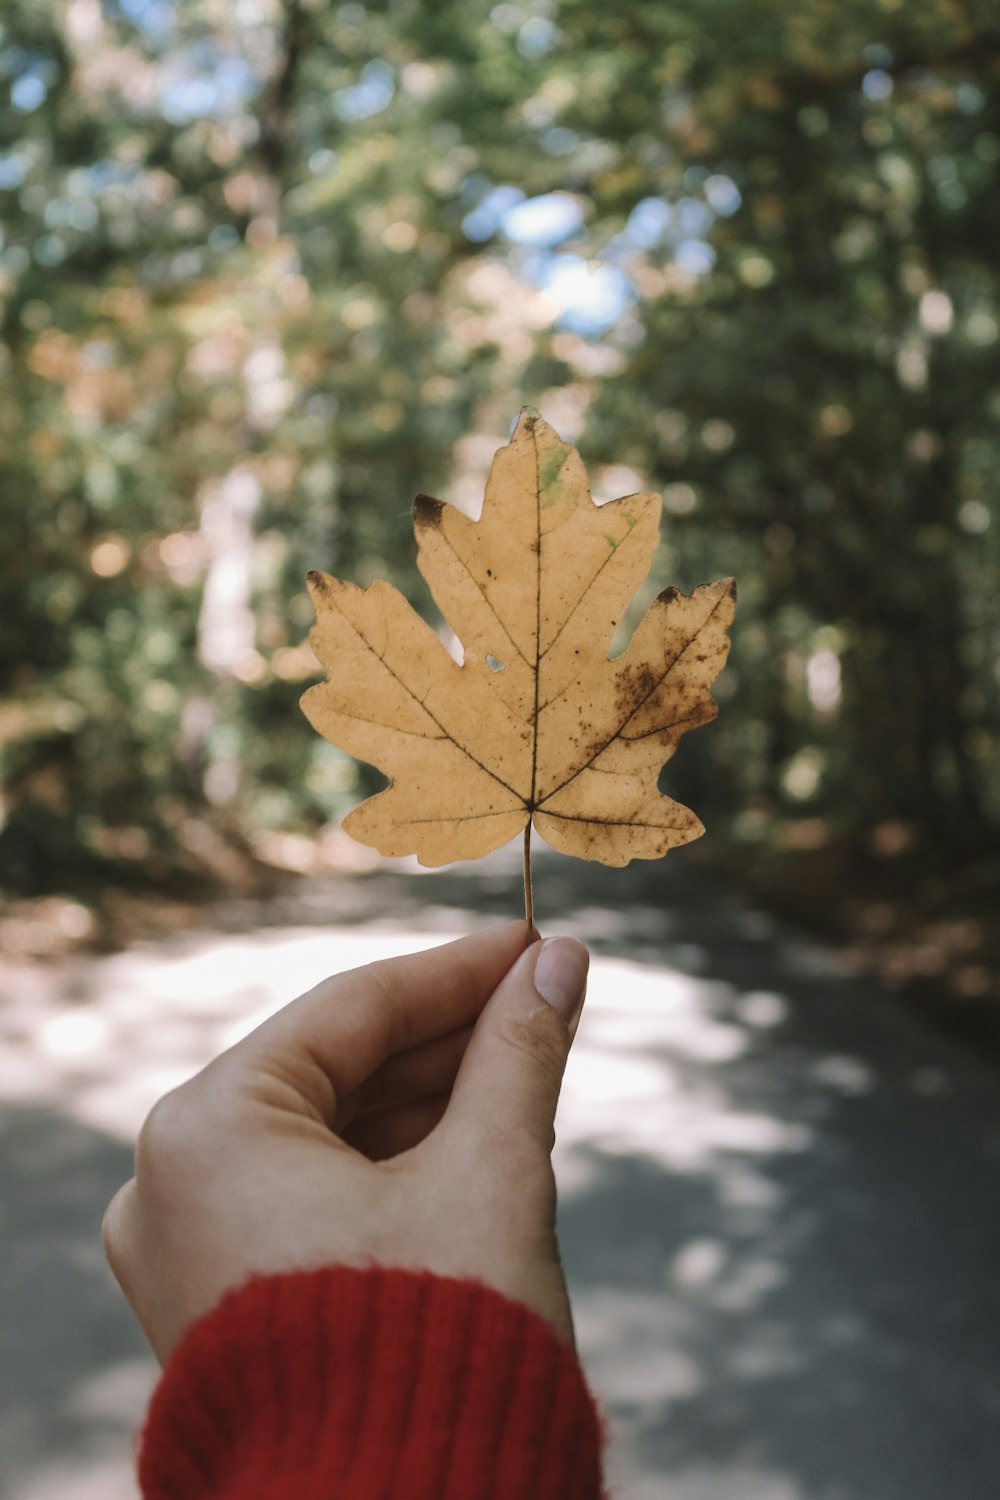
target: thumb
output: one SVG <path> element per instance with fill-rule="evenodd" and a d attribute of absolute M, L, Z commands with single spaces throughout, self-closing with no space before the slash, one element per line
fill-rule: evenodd
<path fill-rule="evenodd" d="M 583 1003 L 589 960 L 587 949 L 574 939 L 556 938 L 532 944 L 516 961 L 485 1006 L 468 1045 L 453 1090 L 445 1121 L 474 1136 L 527 1132 L 549 1154 L 557 1103 L 566 1061 Z"/>

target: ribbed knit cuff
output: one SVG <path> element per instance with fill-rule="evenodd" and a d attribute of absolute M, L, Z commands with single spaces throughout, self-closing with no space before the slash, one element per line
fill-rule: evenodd
<path fill-rule="evenodd" d="M 479 1284 L 410 1271 L 333 1267 L 255 1280 L 228 1296 L 190 1331 L 172 1357 L 151 1404 L 140 1452 L 140 1481 L 145 1500 L 407 1500 L 597 1500 L 600 1495 L 600 1422 L 579 1363 L 545 1322 L 526 1308 Z"/>

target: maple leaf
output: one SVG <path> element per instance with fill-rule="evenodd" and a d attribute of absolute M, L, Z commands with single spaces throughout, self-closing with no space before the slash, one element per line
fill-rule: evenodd
<path fill-rule="evenodd" d="M 660 496 L 641 494 L 595 505 L 580 456 L 537 415 L 524 411 L 509 444 L 495 455 L 479 521 L 442 502 L 420 495 L 413 506 L 420 567 L 439 608 L 463 643 L 464 663 L 458 666 L 434 632 L 391 585 L 379 581 L 363 589 L 316 571 L 307 576 L 317 615 L 309 642 L 330 676 L 304 694 L 301 705 L 313 726 L 332 743 L 383 771 L 392 784 L 349 814 L 342 825 L 351 836 L 389 856 L 415 853 L 425 866 L 478 857 L 505 843 L 530 824 L 559 851 L 613 865 L 659 856 L 705 831 L 694 812 L 657 791 L 657 775 L 684 732 L 714 718 L 718 709 L 708 690 L 725 663 L 736 594 L 732 578 L 699 587 L 688 597 L 669 587 L 652 604 L 623 655 L 608 657 L 615 628 L 650 566 L 658 535 Z"/>

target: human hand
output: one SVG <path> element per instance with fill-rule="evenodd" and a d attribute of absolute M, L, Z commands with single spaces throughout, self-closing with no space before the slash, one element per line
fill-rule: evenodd
<path fill-rule="evenodd" d="M 555 1235 L 555 1185 L 550 1159 L 555 1111 L 565 1064 L 582 1005 L 589 955 L 574 939 L 553 939 L 524 948 L 525 926 L 510 923 L 419 954 L 381 961 L 321 982 L 157 1103 L 138 1136 L 134 1178 L 117 1193 L 104 1218 L 107 1260 L 162 1364 L 186 1329 L 250 1277 L 335 1264 L 404 1267 L 481 1281 L 539 1313 L 572 1346 L 571 1313 Z"/>

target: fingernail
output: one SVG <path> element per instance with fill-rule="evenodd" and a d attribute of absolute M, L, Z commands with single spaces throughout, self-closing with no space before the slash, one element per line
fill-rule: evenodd
<path fill-rule="evenodd" d="M 534 984 L 538 993 L 569 1024 L 580 1001 L 588 971 L 590 956 L 583 944 L 571 938 L 555 938 L 543 941 L 535 963 Z"/>

